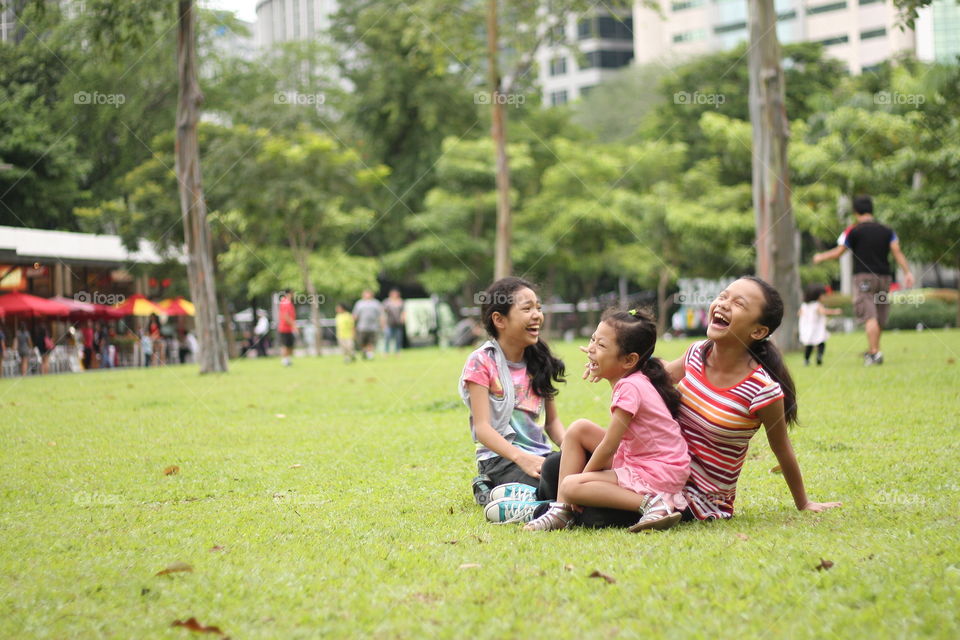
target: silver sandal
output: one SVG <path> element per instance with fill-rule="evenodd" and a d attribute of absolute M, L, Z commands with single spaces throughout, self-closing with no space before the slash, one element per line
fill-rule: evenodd
<path fill-rule="evenodd" d="M 541 531 L 558 530 L 567 528 L 572 524 L 574 517 L 573 510 L 569 504 L 560 502 L 552 502 L 547 510 L 544 514 L 528 523 L 524 526 L 524 530 L 529 531 Z"/>
<path fill-rule="evenodd" d="M 668 506 L 664 500 L 662 493 L 648 498 L 645 505 L 641 508 L 642 516 L 637 523 L 629 528 L 629 532 L 637 532 L 647 530 L 663 530 L 671 528 L 681 520 L 682 514 Z"/>

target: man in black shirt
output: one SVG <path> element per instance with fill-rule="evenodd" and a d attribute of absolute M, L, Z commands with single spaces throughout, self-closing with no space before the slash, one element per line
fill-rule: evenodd
<path fill-rule="evenodd" d="M 913 276 L 900 247 L 898 237 L 892 229 L 876 221 L 873 216 L 873 205 L 871 197 L 864 195 L 854 198 L 853 207 L 857 222 L 840 236 L 837 247 L 831 250 L 815 254 L 813 261 L 817 263 L 832 259 L 837 259 L 848 249 L 852 251 L 854 262 L 854 307 L 858 320 L 865 325 L 868 342 L 868 350 L 864 355 L 864 365 L 882 364 L 883 356 L 879 349 L 881 333 L 889 313 L 889 289 L 893 279 L 893 273 L 889 260 L 889 252 L 893 255 L 903 271 L 906 288 L 913 288 Z"/>

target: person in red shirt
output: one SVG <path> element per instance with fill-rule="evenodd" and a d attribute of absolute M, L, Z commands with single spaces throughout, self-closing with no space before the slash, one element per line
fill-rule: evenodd
<path fill-rule="evenodd" d="M 294 341 L 294 337 L 297 331 L 296 324 L 296 312 L 292 300 L 292 291 L 287 288 L 281 296 L 279 307 L 278 332 L 280 337 L 282 361 L 283 366 L 290 366 L 292 363 L 292 357 Z"/>

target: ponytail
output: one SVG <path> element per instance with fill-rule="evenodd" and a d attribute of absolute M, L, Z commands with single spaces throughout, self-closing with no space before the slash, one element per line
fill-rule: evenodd
<path fill-rule="evenodd" d="M 796 390 L 794 382 L 779 350 L 774 343 L 765 339 L 754 343 L 748 348 L 748 352 L 781 387 L 784 394 L 784 410 L 787 423 L 792 426 L 798 422 L 798 414 Z"/>
<path fill-rule="evenodd" d="M 648 357 L 638 369 L 648 378 L 663 400 L 674 419 L 678 417 L 681 404 L 681 395 L 672 382 L 668 373 L 659 358 Z"/>

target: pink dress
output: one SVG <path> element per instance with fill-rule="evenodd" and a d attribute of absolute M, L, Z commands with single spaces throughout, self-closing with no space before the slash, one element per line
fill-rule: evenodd
<path fill-rule="evenodd" d="M 676 509 L 684 509 L 688 504 L 681 493 L 690 474 L 690 460 L 687 447 L 679 426 L 650 380 L 643 373 L 638 371 L 619 380 L 614 387 L 610 413 L 619 408 L 633 416 L 613 458 L 612 469 L 616 474 L 619 486 L 643 494 L 664 494 L 665 501 Z"/>

